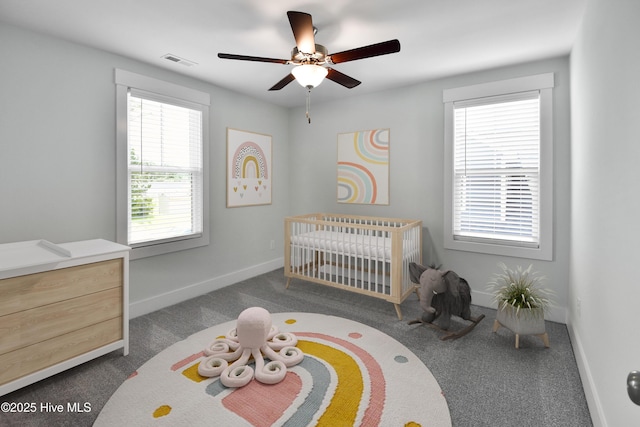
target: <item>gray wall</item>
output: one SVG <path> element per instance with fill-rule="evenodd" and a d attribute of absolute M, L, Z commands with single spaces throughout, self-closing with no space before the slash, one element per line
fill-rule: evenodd
<path fill-rule="evenodd" d="M 101 51 L 0 24 L 0 72 L 0 243 L 44 239 L 57 243 L 97 238 L 115 240 L 115 99 L 114 68 L 121 68 L 211 93 L 210 142 L 211 190 L 211 244 L 206 247 L 131 262 L 130 298 L 133 304 L 132 314 L 137 315 L 265 271 L 273 270 L 282 264 L 283 217 L 289 212 L 288 110 L 284 109 L 183 76 Z M 271 205 L 226 209 L 226 126 L 272 135 L 273 149 L 274 186 Z M 272 251 L 268 243 L 274 239 L 277 247 Z"/>
<path fill-rule="evenodd" d="M 640 296 L 640 288 L 637 283 L 639 253 L 637 242 L 640 238 L 640 201 L 638 160 L 640 156 L 640 83 L 640 51 L 637 44 L 640 39 L 640 2 L 636 0 L 590 0 L 586 10 L 582 27 L 571 55 L 572 109 L 572 178 L 570 289 L 570 330 L 595 425 L 623 426 L 637 425 L 640 419 L 640 408 L 627 399 L 626 376 L 630 370 L 640 370 L 640 340 L 637 332 Z"/>
<path fill-rule="evenodd" d="M 569 225 L 570 134 L 569 129 L 569 59 L 564 57 L 428 82 L 418 85 L 311 106 L 312 124 L 306 122 L 304 108 L 292 109 L 290 113 L 290 153 L 291 173 L 296 179 L 291 181 L 292 213 L 297 214 L 319 211 L 335 211 L 340 213 L 421 219 L 425 228 L 423 243 L 423 262 L 441 264 L 446 269 L 452 269 L 468 280 L 474 291 L 474 302 L 484 305 L 491 305 L 491 297 L 486 291 L 486 284 L 497 270 L 497 262 L 502 261 L 511 266 L 533 264 L 547 279 L 547 285 L 556 292 L 556 305 L 548 318 L 565 323 L 566 319 L 568 295 Z M 444 112 L 442 97 L 443 89 L 537 74 L 553 72 L 555 76 L 554 105 L 554 260 L 548 262 L 448 250 L 443 249 L 443 207 L 444 199 L 443 176 L 443 134 Z M 390 128 L 390 203 L 387 207 L 336 203 L 336 160 L 337 133 L 348 132 L 376 128 Z"/>

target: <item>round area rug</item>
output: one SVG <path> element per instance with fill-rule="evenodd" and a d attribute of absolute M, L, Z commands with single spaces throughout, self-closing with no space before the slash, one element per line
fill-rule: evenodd
<path fill-rule="evenodd" d="M 211 327 L 169 347 L 144 364 L 120 386 L 101 411 L 94 426 L 252 426 L 256 427 L 283 426 L 297 427 L 306 426 L 398 426 L 402 427 L 451 426 L 450 412 L 440 387 L 428 368 L 407 348 L 386 334 L 363 324 L 338 317 L 307 313 L 272 313 L 272 323 L 282 332 L 291 332 L 299 338 L 297 346 L 306 354 L 302 362 L 290 368 L 284 380 L 275 385 L 266 385 L 254 380 L 242 388 L 227 388 L 219 382 L 219 377 L 207 378 L 197 374 L 198 365 L 205 357 L 203 351 L 212 341 L 235 328 L 236 320 Z"/>

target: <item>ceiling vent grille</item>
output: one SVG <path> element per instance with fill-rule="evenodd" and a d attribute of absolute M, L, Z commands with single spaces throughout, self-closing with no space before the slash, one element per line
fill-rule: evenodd
<path fill-rule="evenodd" d="M 197 65 L 195 62 L 187 60 L 176 55 L 171 54 L 167 54 L 161 57 L 172 62 L 180 64 L 185 66 L 190 67 Z"/>

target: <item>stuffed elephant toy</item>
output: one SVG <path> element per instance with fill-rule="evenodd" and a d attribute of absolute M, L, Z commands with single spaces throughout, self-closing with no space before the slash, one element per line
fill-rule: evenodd
<path fill-rule="evenodd" d="M 421 321 L 430 324 L 440 316 L 439 325 L 441 329 L 448 330 L 452 314 L 466 320 L 477 321 L 471 317 L 470 305 L 471 301 L 471 291 L 468 282 L 452 271 L 443 271 L 433 268 L 424 267 L 415 263 L 410 263 L 409 269 L 412 282 L 420 285 L 419 294 L 420 304 L 424 311 Z"/>

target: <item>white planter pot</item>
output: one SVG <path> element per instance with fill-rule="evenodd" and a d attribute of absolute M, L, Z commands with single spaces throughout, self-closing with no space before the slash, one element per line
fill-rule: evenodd
<path fill-rule="evenodd" d="M 548 336 L 545 331 L 545 323 L 543 313 L 541 309 L 521 309 L 516 316 L 516 310 L 510 306 L 497 309 L 496 320 L 494 323 L 493 332 L 495 332 L 502 326 L 512 331 L 516 336 L 516 348 L 519 348 L 519 335 L 535 335 L 539 337 L 543 340 L 545 347 L 549 347 Z"/>

